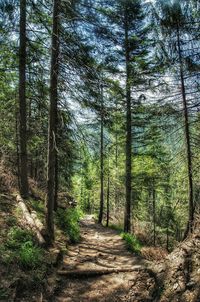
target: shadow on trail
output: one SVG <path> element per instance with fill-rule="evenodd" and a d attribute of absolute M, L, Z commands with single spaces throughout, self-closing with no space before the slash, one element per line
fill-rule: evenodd
<path fill-rule="evenodd" d="M 145 262 L 142 258 L 128 252 L 122 239 L 119 235 L 117 231 L 109 229 L 95 223 L 91 217 L 81 222 L 82 241 L 77 246 L 70 246 L 68 255 L 64 257 L 62 270 L 81 272 L 90 271 L 94 272 L 100 270 L 119 269 L 119 271 L 112 273 L 89 277 L 87 275 L 83 278 L 77 277 L 72 279 L 64 276 L 60 277 L 60 283 L 58 287 L 57 292 L 51 301 L 60 302 L 123 302 L 142 302 L 151 301 L 156 287 L 156 282 L 146 269 Z M 121 269 L 132 269 L 133 265 L 141 268 L 130 272 L 120 272 Z"/>

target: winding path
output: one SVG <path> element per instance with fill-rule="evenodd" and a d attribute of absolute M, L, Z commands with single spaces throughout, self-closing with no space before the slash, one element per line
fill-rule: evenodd
<path fill-rule="evenodd" d="M 154 301 L 153 297 L 156 287 L 156 283 L 153 275 L 146 267 L 145 262 L 139 257 L 128 252 L 124 242 L 116 231 L 104 227 L 95 223 L 91 216 L 87 216 L 81 223 L 82 240 L 80 244 L 70 247 L 68 253 L 64 258 L 61 270 L 58 273 L 60 280 L 59 286 L 52 301 L 59 302 L 119 302 L 123 301 L 130 302 L 139 302 Z M 64 276 L 65 272 L 75 272 L 73 278 L 69 276 Z M 127 272 L 118 272 L 116 271 L 127 270 Z M 86 272 L 93 272 L 93 275 L 90 275 Z M 102 274 L 94 274 L 102 271 Z M 116 272 L 111 273 L 114 269 Z"/>

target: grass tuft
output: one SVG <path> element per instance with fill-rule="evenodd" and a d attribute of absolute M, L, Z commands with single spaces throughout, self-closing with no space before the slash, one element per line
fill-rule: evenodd
<path fill-rule="evenodd" d="M 56 220 L 58 225 L 69 237 L 71 243 L 75 243 L 79 242 L 80 238 L 80 229 L 79 222 L 81 217 L 82 217 L 82 211 L 76 208 L 71 208 L 64 210 L 59 208 L 56 214 Z"/>
<path fill-rule="evenodd" d="M 20 248 L 21 244 L 26 242 L 27 241 L 31 241 L 33 238 L 33 234 L 29 231 L 23 229 L 19 227 L 13 226 L 8 233 L 8 235 L 6 245 L 7 247 L 12 249 L 16 249 Z"/>
<path fill-rule="evenodd" d="M 26 269 L 29 269 L 36 268 L 40 265 L 42 264 L 43 253 L 41 249 L 34 245 L 32 241 L 28 241 L 24 243 L 23 243 L 19 251 L 19 262 L 22 267 Z"/>
<path fill-rule="evenodd" d="M 119 225 L 114 224 L 110 224 L 112 225 L 109 225 L 109 229 L 110 228 L 117 231 L 117 232 L 122 233 L 123 231 L 123 227 Z"/>
<path fill-rule="evenodd" d="M 10 229 L 5 245 L 0 246 L 0 252 L 2 252 L 1 259 L 2 263 L 12 264 L 10 263 L 17 262 L 24 270 L 30 269 L 34 269 L 38 267 L 42 264 L 43 256 L 43 250 L 36 246 L 32 232 L 23 229 L 15 226 Z"/>
<path fill-rule="evenodd" d="M 120 234 L 124 241 L 125 240 L 128 250 L 137 254 L 140 254 L 142 246 L 142 245 L 139 240 L 138 240 L 136 236 L 132 235 L 133 234 L 125 233 L 124 232 Z"/>

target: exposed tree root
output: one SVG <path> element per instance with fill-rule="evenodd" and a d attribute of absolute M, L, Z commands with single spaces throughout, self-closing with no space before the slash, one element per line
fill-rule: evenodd
<path fill-rule="evenodd" d="M 122 273 L 138 271 L 146 271 L 147 269 L 141 266 L 134 266 L 131 268 L 110 268 L 104 269 L 86 270 L 62 270 L 58 271 L 58 274 L 64 276 L 72 278 L 78 278 L 93 277 L 97 276 L 110 274 L 117 273 Z"/>
<path fill-rule="evenodd" d="M 37 217 L 36 213 L 35 212 L 31 213 L 29 211 L 21 196 L 17 194 L 16 199 L 17 201 L 19 206 L 22 211 L 24 220 L 25 220 L 28 226 L 34 233 L 35 234 L 38 241 L 39 245 L 43 246 L 46 244 L 45 240 L 42 235 L 41 232 L 43 228 L 43 226 L 42 224 Z"/>

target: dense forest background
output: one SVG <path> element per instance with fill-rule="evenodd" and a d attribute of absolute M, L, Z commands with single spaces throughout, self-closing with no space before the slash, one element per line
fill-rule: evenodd
<path fill-rule="evenodd" d="M 200 169 L 199 161 L 200 133 L 200 62 L 199 41 L 200 35 L 199 20 L 200 4 L 198 0 L 160 0 L 154 1 L 122 0 L 85 0 L 67 1 L 23 0 L 17 1 L 5 0 L 0 2 L 0 147 L 1 169 L 10 169 L 18 178 L 18 184 L 22 197 L 27 198 L 36 186 L 47 193 L 46 202 L 47 206 L 46 221 L 48 241 L 52 242 L 54 235 L 54 213 L 59 205 L 59 197 L 64 193 L 86 213 L 94 213 L 100 223 L 123 228 L 125 232 L 132 232 L 148 243 L 165 247 L 170 250 L 194 228 L 194 215 L 199 206 L 200 194 L 200 185 L 199 181 Z"/>

